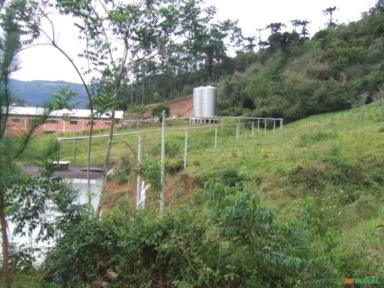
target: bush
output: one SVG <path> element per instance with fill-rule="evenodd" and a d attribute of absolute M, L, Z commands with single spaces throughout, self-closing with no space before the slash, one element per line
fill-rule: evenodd
<path fill-rule="evenodd" d="M 165 112 L 165 117 L 169 117 L 170 113 L 170 109 L 166 104 L 162 103 L 155 106 L 152 111 L 152 116 L 154 117 L 158 117 L 160 122 L 162 122 L 162 114 L 164 110 Z"/>
<path fill-rule="evenodd" d="M 144 178 L 147 182 L 151 184 L 152 188 L 156 191 L 160 191 L 161 189 L 160 169 L 161 169 L 159 161 L 147 161 L 149 160 L 145 161 L 141 164 L 141 173 Z"/>
<path fill-rule="evenodd" d="M 333 237 L 326 229 L 319 235 L 318 228 L 319 219 L 312 205 L 305 208 L 288 222 L 280 221 L 276 212 L 263 206 L 258 195 L 233 183 L 239 182 L 239 176 L 230 171 L 223 174 L 234 178 L 227 185 L 213 178 L 205 184 L 196 199 L 195 208 L 185 207 L 168 211 L 160 217 L 151 214 L 147 211 L 136 211 L 125 207 L 109 212 L 101 222 L 88 219 L 81 222 L 59 240 L 57 245 L 50 253 L 45 264 L 46 281 L 50 287 L 90 287 L 110 283 L 112 287 L 329 287 L 335 283 L 336 275 L 335 267 L 332 262 L 334 244 Z M 109 274 L 116 275 L 113 279 L 108 278 Z"/>
<path fill-rule="evenodd" d="M 85 287 L 85 285 L 102 281 L 106 272 L 113 267 L 115 254 L 118 250 L 117 243 L 117 238 L 112 229 L 95 219 L 85 219 L 78 224 L 73 226 L 72 230 L 64 235 L 58 242 L 55 248 L 49 252 L 44 264 L 45 276 L 45 281 L 54 287 Z"/>

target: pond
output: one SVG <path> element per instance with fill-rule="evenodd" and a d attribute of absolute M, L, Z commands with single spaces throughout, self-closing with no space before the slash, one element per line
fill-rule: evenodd
<path fill-rule="evenodd" d="M 11 253 L 26 249 L 26 250 L 34 252 L 32 254 L 36 261 L 36 263 L 40 263 L 44 258 L 45 251 L 49 248 L 54 246 L 56 240 L 44 241 L 36 241 L 37 237 L 39 228 L 38 226 L 32 234 L 22 235 L 14 235 L 13 231 L 15 226 L 13 223 L 9 222 L 8 225 L 10 247 Z M 76 202 L 80 204 L 88 204 L 88 194 L 87 192 L 88 188 L 87 179 L 65 178 L 64 180 L 78 192 L 78 196 Z M 100 195 L 102 187 L 102 178 L 97 179 L 90 179 L 92 199 L 91 200 L 92 206 L 96 212 L 100 199 Z M 54 217 L 49 215 L 48 215 L 45 217 Z"/>

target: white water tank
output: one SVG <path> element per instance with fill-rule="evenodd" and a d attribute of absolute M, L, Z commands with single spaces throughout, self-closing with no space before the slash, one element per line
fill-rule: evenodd
<path fill-rule="evenodd" d="M 204 118 L 215 117 L 215 113 L 216 95 L 216 88 L 212 86 L 207 86 L 205 87 L 198 87 L 193 89 L 193 117 L 196 118 Z"/>
<path fill-rule="evenodd" d="M 193 89 L 193 117 L 198 118 L 202 117 L 202 97 L 203 87 L 198 87 Z"/>
<path fill-rule="evenodd" d="M 216 92 L 216 88 L 211 86 L 205 86 L 207 87 L 203 87 L 202 94 L 202 117 L 214 117 L 215 115 L 215 104 Z"/>

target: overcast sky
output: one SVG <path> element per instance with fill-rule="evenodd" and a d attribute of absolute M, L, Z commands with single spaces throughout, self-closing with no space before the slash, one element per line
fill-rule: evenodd
<path fill-rule="evenodd" d="M 265 0 L 261 1 L 255 0 L 206 0 L 207 5 L 214 5 L 217 9 L 216 18 L 222 20 L 229 18 L 235 20 L 239 20 L 239 26 L 242 28 L 244 36 L 254 36 L 258 35 L 257 29 L 266 27 L 269 23 L 278 22 L 289 24 L 292 19 L 305 19 L 311 22 L 309 28 L 311 35 L 325 26 L 327 18 L 322 12 L 325 8 L 336 6 L 337 10 L 335 11 L 334 18 L 337 23 L 346 23 L 358 20 L 363 12 L 368 11 L 376 2 L 376 0 Z M 12 78 L 23 80 L 63 80 L 73 82 L 80 82 L 73 69 L 63 57 L 51 47 L 39 47 L 23 51 L 19 56 L 19 71 L 13 73 Z M 78 47 L 78 40 L 75 33 L 70 27 L 72 26 L 70 22 L 58 17 L 55 22 L 58 24 L 57 32 L 59 36 L 59 40 L 67 50 L 72 50 L 72 55 L 75 56 L 78 51 L 72 48 Z"/>

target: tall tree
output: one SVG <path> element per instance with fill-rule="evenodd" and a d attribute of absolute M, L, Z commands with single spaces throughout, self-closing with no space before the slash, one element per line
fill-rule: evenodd
<path fill-rule="evenodd" d="M 323 10 L 323 14 L 328 15 L 329 19 L 328 20 L 328 27 L 334 27 L 336 26 L 336 22 L 335 24 L 333 17 L 335 10 L 336 12 L 337 7 L 335 6 L 331 7 L 329 7 Z"/>
<path fill-rule="evenodd" d="M 286 27 L 286 25 L 280 22 L 273 22 L 266 26 L 267 29 L 270 29 L 270 35 L 268 38 L 268 42 L 270 50 L 275 51 L 283 46 L 285 45 L 281 45 L 284 41 L 283 36 L 284 35 L 280 32 L 283 27 Z"/>
<path fill-rule="evenodd" d="M 305 19 L 300 21 L 301 30 L 300 32 L 302 39 L 306 40 L 310 38 L 308 38 L 309 33 L 308 28 L 307 29 L 308 24 L 312 23 L 311 22 Z"/>
<path fill-rule="evenodd" d="M 307 25 L 311 22 L 305 19 L 304 20 L 294 19 L 295 20 L 291 20 L 291 22 L 294 28 L 294 32 L 299 33 L 300 33 L 301 39 L 306 40 L 308 39 L 309 32 L 307 26 Z M 301 27 L 299 32 L 297 32 L 297 28 L 300 27 Z"/>
<path fill-rule="evenodd" d="M 265 27 L 271 30 L 270 31 L 271 35 L 276 33 L 280 32 L 283 27 L 286 27 L 286 25 L 280 22 L 273 22 L 275 23 L 271 23 Z"/>
<path fill-rule="evenodd" d="M 226 51 L 230 46 L 235 47 L 239 45 L 242 39 L 241 30 L 237 25 L 237 21 L 225 20 L 211 25 L 205 28 L 202 32 L 199 39 L 196 40 L 196 50 L 198 54 L 202 55 L 202 57 L 204 68 L 207 74 L 207 81 L 216 81 L 219 74 L 215 71 L 215 67 L 226 57 Z"/>
<path fill-rule="evenodd" d="M 248 37 L 244 37 L 244 40 L 246 41 L 246 45 L 245 43 L 244 47 L 247 52 L 253 53 L 256 46 L 255 41 L 256 37 L 254 36 L 250 36 Z"/>
<path fill-rule="evenodd" d="M 91 70 L 88 65 L 87 71 L 81 71 L 80 65 L 78 63 L 75 58 L 71 57 L 70 53 L 61 46 L 58 40 L 54 22 L 50 17 L 56 6 L 60 11 L 60 1 L 49 0 L 39 1 L 31 0 L 29 1 L 39 8 L 34 11 L 32 20 L 36 21 L 36 18 L 38 21 L 45 20 L 50 24 L 50 30 L 45 30 L 39 25 L 31 21 L 27 24 L 35 28 L 37 35 L 41 35 L 45 40 L 45 42 L 34 43 L 34 42 L 29 43 L 32 48 L 32 46 L 49 45 L 55 49 L 68 61 L 81 81 L 85 90 L 88 100 L 88 106 L 90 109 L 90 127 L 87 150 L 87 168 L 88 190 L 88 194 L 91 195 L 90 186 L 91 147 L 94 123 L 93 119 L 95 115 L 94 111 L 93 98 L 94 94 L 85 76 L 91 73 Z M 94 18 L 87 18 L 87 22 L 84 24 L 75 23 L 76 26 L 84 33 L 86 25 L 97 25 Z M 90 60 L 96 61 L 100 58 L 104 57 L 105 53 L 102 55 L 88 53 L 86 48 L 85 54 L 88 58 Z M 80 38 L 86 39 L 86 47 L 88 47 L 89 42 L 87 40 L 95 34 L 83 34 Z M 80 11 L 84 5 L 79 2 L 75 9 L 80 17 L 83 12 Z M 84 9 L 88 9 L 88 13 L 92 11 L 85 5 Z M 67 5 L 72 5 L 69 0 Z M 63 13 L 69 13 L 66 9 Z"/>
<path fill-rule="evenodd" d="M 30 20 L 28 16 L 32 11 L 33 7 L 29 5 L 26 1 L 11 1 L 7 3 L 3 0 L 0 4 L 0 27 L 1 31 L 0 46 L 0 215 L 2 243 L 2 267 L 4 286 L 10 287 L 11 273 L 9 266 L 9 247 L 8 230 L 6 210 L 7 190 L 13 183 L 15 166 L 14 161 L 18 158 L 25 148 L 30 138 L 31 134 L 26 135 L 16 146 L 7 134 L 7 123 L 10 110 L 10 103 L 9 76 L 16 68 L 16 56 L 21 46 L 21 37 L 28 35 L 37 36 L 36 31 L 28 29 L 25 20 Z M 23 41 L 30 41 L 30 37 L 24 38 Z"/>
<path fill-rule="evenodd" d="M 210 19 L 211 9 L 204 10 L 199 6 L 201 1 L 164 0 L 129 2 L 131 3 L 97 0 L 51 0 L 47 0 L 45 8 L 50 9 L 56 6 L 62 14 L 71 16 L 74 20 L 80 36 L 84 41 L 84 50 L 81 54 L 88 61 L 90 69 L 82 72 L 74 62 L 57 43 L 54 33 L 46 34 L 48 43 L 60 51 L 73 65 L 88 93 L 91 110 L 96 97 L 109 98 L 109 101 L 96 101 L 100 103 L 108 103 L 108 107 L 97 107 L 99 111 L 107 108 L 111 109 L 111 122 L 104 166 L 108 165 L 110 156 L 115 123 L 114 118 L 116 108 L 122 93 L 122 84 L 130 79 L 134 78 L 134 69 L 149 59 L 159 63 L 167 60 L 176 48 L 185 47 L 184 42 L 188 42 L 196 37 L 196 32 L 201 28 L 203 19 Z M 94 90 L 97 95 L 91 95 L 91 90 L 85 82 L 83 77 L 88 73 L 94 76 L 94 82 L 103 82 L 107 84 L 99 86 L 104 88 Z M 47 11 L 42 9 L 41 14 L 53 24 L 53 21 L 49 19 Z M 88 158 L 88 168 L 90 164 L 90 152 Z M 108 85 L 108 93 L 103 89 Z"/>
<path fill-rule="evenodd" d="M 267 28 L 263 27 L 265 28 L 257 28 L 256 30 L 258 33 L 258 41 L 257 43 L 260 49 L 261 49 L 265 48 L 268 44 L 268 42 L 263 40 L 262 39 L 262 32 Z"/>
<path fill-rule="evenodd" d="M 29 129 L 24 135 L 17 138 L 11 136 L 7 134 L 7 124 L 11 110 L 10 104 L 11 94 L 9 87 L 9 78 L 12 72 L 17 69 L 16 61 L 17 53 L 39 36 L 39 19 L 34 17 L 35 12 L 38 7 L 36 2 L 21 0 L 16 0 L 5 3 L 0 3 L 0 27 L 1 31 L 0 44 L 0 215 L 2 250 L 2 276 L 3 287 L 11 287 L 11 276 L 9 252 L 8 217 L 12 217 L 16 226 L 19 231 L 24 229 L 29 216 L 33 215 L 35 221 L 40 222 L 41 211 L 45 211 L 47 206 L 38 206 L 43 203 L 52 203 L 45 196 L 39 195 L 37 187 L 41 187 L 42 183 L 32 187 L 30 182 L 24 182 L 25 179 L 16 164 L 17 160 L 22 156 L 29 143 L 36 128 L 44 122 L 51 111 L 55 108 L 57 104 L 63 105 L 65 99 L 57 99 L 56 104 L 49 105 L 45 110 L 44 114 L 34 119 L 29 124 Z M 23 203 L 36 204 L 33 209 L 33 213 L 28 212 L 22 207 Z M 50 185 L 45 185 L 45 191 L 52 196 L 58 190 L 50 189 Z M 31 196 L 34 192 L 41 199 L 34 203 Z M 31 225 L 30 228 L 33 229 L 37 226 Z M 48 180 L 46 173 L 44 179 Z M 28 202 L 25 197 L 30 197 Z M 23 190 L 26 193 L 18 193 Z"/>

